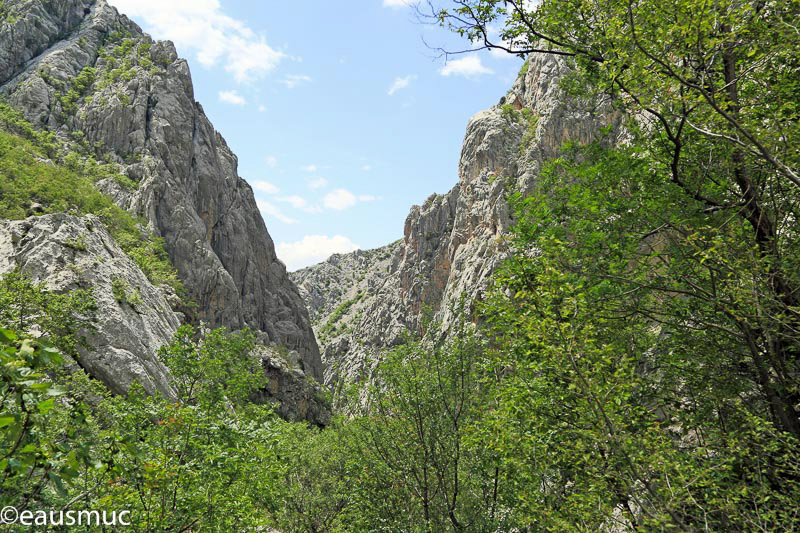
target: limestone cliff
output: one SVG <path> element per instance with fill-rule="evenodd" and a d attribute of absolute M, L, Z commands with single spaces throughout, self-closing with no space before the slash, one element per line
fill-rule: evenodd
<path fill-rule="evenodd" d="M 163 237 L 170 258 L 196 307 L 181 310 L 200 322 L 235 329 L 248 325 L 262 333 L 261 341 L 299 353 L 298 369 L 317 380 L 323 376 L 320 355 L 305 306 L 283 263 L 279 261 L 249 185 L 237 173 L 237 159 L 195 100 L 188 63 L 178 57 L 171 42 L 155 42 L 134 23 L 103 0 L 5 0 L 0 15 L 0 96 L 22 113 L 34 126 L 53 131 L 66 148 L 116 164 L 136 185 L 129 189 L 110 179 L 97 183 L 121 207 L 143 217 L 153 234 Z"/>
<path fill-rule="evenodd" d="M 535 181 L 543 161 L 555 155 L 566 140 L 587 141 L 616 118 L 606 106 L 570 100 L 559 87 L 559 80 L 568 68 L 554 57 L 536 56 L 527 61 L 511 90 L 495 106 L 474 116 L 468 124 L 458 168 L 459 181 L 447 194 L 430 196 L 422 206 L 413 206 L 406 220 L 403 240 L 391 249 L 392 257 L 376 269 L 360 274 L 376 281 L 363 287 L 357 302 L 347 305 L 353 291 L 340 291 L 337 281 L 362 270 L 334 271 L 328 261 L 293 274 L 310 308 L 315 309 L 318 301 L 326 301 L 322 315 L 316 318 L 317 332 L 333 318 L 349 326 L 319 335 L 326 368 L 326 383 L 367 378 L 383 350 L 401 341 L 405 331 L 420 332 L 424 320 L 431 319 L 441 324 L 441 334 L 448 332 L 462 298 L 468 312 L 472 304 L 482 297 L 492 274 L 509 251 L 504 238 L 513 222 L 506 197 L 509 191 L 528 191 Z M 354 261 L 346 256 L 335 259 L 336 264 L 352 265 Z M 337 317 L 332 315 L 344 305 L 348 308 Z M 389 272 L 380 272 L 387 265 Z"/>
<path fill-rule="evenodd" d="M 62 292 L 73 289 L 91 289 L 97 307 L 95 329 L 83 332 L 90 347 L 82 349 L 77 362 L 91 375 L 99 379 L 114 393 L 125 393 L 135 381 L 150 393 L 158 392 L 169 397 L 173 395 L 168 372 L 156 355 L 156 351 L 170 340 L 180 323 L 167 301 L 169 294 L 153 286 L 132 260 L 122 251 L 99 219 L 91 215 L 82 218 L 64 214 L 53 214 L 16 221 L 0 221 L 0 275 L 17 268 L 37 282 L 44 282 L 48 290 Z"/>

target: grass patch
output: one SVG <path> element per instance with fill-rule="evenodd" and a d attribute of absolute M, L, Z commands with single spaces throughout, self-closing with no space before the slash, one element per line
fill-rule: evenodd
<path fill-rule="evenodd" d="M 103 221 L 118 244 L 134 261 L 155 285 L 170 285 L 182 296 L 185 292 L 167 255 L 163 240 L 148 234 L 143 221 L 115 205 L 112 200 L 96 189 L 93 181 L 112 175 L 111 166 L 99 164 L 91 158 L 83 160 L 74 153 L 66 154 L 63 163 L 54 163 L 48 160 L 58 148 L 51 134 L 36 131 L 7 105 L 0 103 L 0 126 L 12 131 L 0 131 L 0 219 L 21 219 L 28 216 L 28 207 L 33 201 L 42 205 L 41 214 L 66 212 L 80 216 L 88 214 L 95 214 Z"/>

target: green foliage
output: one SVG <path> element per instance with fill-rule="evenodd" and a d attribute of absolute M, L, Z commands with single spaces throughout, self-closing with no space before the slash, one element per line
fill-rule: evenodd
<path fill-rule="evenodd" d="M 19 136 L 35 145 L 42 153 L 48 157 L 55 157 L 59 151 L 59 147 L 55 136 L 52 132 L 36 130 L 28 121 L 26 121 L 20 113 L 4 102 L 0 100 L 0 129 L 15 135 Z"/>
<path fill-rule="evenodd" d="M 17 135 L 0 131 L 0 173 L 5 177 L 0 183 L 0 218 L 19 219 L 27 217 L 26 206 L 35 201 L 43 205 L 43 213 L 72 212 L 79 215 L 92 214 L 99 216 L 119 245 L 137 264 L 155 285 L 168 284 L 182 295 L 183 289 L 166 253 L 163 240 L 151 236 L 145 231 L 143 223 L 127 212 L 114 205 L 110 198 L 99 192 L 93 184 L 94 180 L 111 178 L 129 187 L 133 186 L 132 182 L 118 173 L 113 165 L 98 163 L 91 157 L 85 159 L 73 152 L 66 154 L 63 165 L 54 165 L 41 160 L 46 155 L 38 145 Z M 27 138 L 37 140 L 50 138 L 38 133 L 14 113 L 8 112 L 6 124 L 12 129 L 24 133 Z M 0 104 L 0 121 L 2 121 L 3 104 Z"/>
<path fill-rule="evenodd" d="M 88 93 L 94 83 L 96 76 L 96 70 L 92 67 L 87 66 L 83 68 L 79 74 L 73 79 L 67 92 L 60 97 L 61 106 L 64 113 L 74 113 L 77 108 L 76 102 Z"/>
<path fill-rule="evenodd" d="M 79 370 L 55 372 L 59 385 L 46 378 L 46 372 L 59 370 L 59 355 L 45 343 L 17 337 L 13 332 L 0 328 L 0 398 L 4 399 L 0 407 L 0 503 L 20 509 L 130 509 L 133 525 L 140 530 L 180 530 L 245 531 L 270 524 L 269 513 L 281 505 L 275 498 L 286 470 L 278 455 L 279 436 L 289 433 L 284 424 L 275 420 L 269 410 L 246 402 L 255 387 L 262 387 L 264 378 L 256 360 L 245 357 L 254 344 L 251 333 L 229 334 L 220 329 L 201 335 L 185 326 L 161 353 L 178 385 L 193 383 L 185 402 L 144 394 L 137 383 L 126 396 L 111 396 Z M 182 394 L 190 389 L 179 387 Z"/>
<path fill-rule="evenodd" d="M 518 78 L 525 78 L 527 74 L 530 65 L 529 61 L 525 60 L 518 73 Z"/>
<path fill-rule="evenodd" d="M 83 334 L 90 330 L 96 306 L 91 290 L 77 289 L 60 294 L 48 292 L 43 284 L 35 283 L 18 269 L 0 276 L 0 327 L 21 332 L 30 331 L 36 329 L 52 340 L 48 341 L 62 352 L 71 356 L 75 356 L 79 347 L 84 344 Z"/>
<path fill-rule="evenodd" d="M 789 502 L 799 497 L 797 439 L 776 414 L 770 384 L 759 379 L 760 354 L 769 347 L 752 349 L 766 339 L 751 335 L 754 327 L 768 328 L 772 335 L 781 336 L 779 323 L 770 324 L 758 309 L 784 313 L 769 286 L 772 265 L 759 256 L 748 222 L 723 211 L 708 211 L 701 200 L 686 199 L 684 189 L 658 172 L 658 163 L 637 149 L 609 149 L 596 145 L 573 148 L 546 168 L 532 196 L 516 198 L 515 256 L 499 274 L 497 290 L 485 308 L 493 328 L 494 367 L 508 370 L 493 392 L 499 403 L 482 427 L 488 447 L 502 451 L 504 468 L 515 473 L 511 505 L 517 522 L 534 523 L 547 530 L 603 530 L 615 515 L 618 527 L 684 531 L 707 526 L 714 530 L 747 530 L 754 519 L 770 530 L 788 530 L 795 519 Z"/>
<path fill-rule="evenodd" d="M 321 432 L 291 427 L 283 447 L 287 460 L 284 491 L 279 497 L 286 504 L 275 513 L 278 528 L 294 531 L 490 531 L 509 526 L 500 498 L 503 479 L 496 454 L 483 447 L 476 431 L 487 398 L 483 394 L 484 387 L 479 378 L 484 347 L 473 331 L 463 328 L 453 341 L 436 347 L 411 340 L 389 354 L 378 369 L 366 396 L 353 400 L 362 405 L 361 414 L 348 419 L 340 419 Z"/>
<path fill-rule="evenodd" d="M 65 245 L 77 251 L 86 251 L 87 249 L 86 238 L 86 234 L 82 234 L 73 239 L 68 239 L 64 241 Z"/>
<path fill-rule="evenodd" d="M 337 323 L 352 306 L 363 298 L 363 292 L 359 292 L 354 297 L 343 302 L 336 307 L 333 311 L 324 325 L 320 329 L 320 335 L 325 336 L 336 333 Z"/>
<path fill-rule="evenodd" d="M 204 405 L 208 408 L 217 408 L 227 401 L 236 406 L 245 405 L 254 392 L 266 386 L 266 379 L 259 359 L 250 354 L 255 346 L 255 336 L 247 330 L 229 334 L 223 329 L 218 329 L 207 332 L 200 337 L 197 330 L 192 325 L 182 325 L 176 333 L 173 342 L 161 349 L 159 356 L 170 369 L 175 380 L 174 384 L 179 398 L 183 403 Z"/>
<path fill-rule="evenodd" d="M 276 498 L 278 504 L 269 511 L 276 526 L 285 531 L 355 531 L 368 529 L 359 526 L 363 523 L 355 516 L 356 522 L 347 517 L 352 511 L 357 479 L 366 475 L 366 469 L 359 456 L 354 454 L 358 449 L 355 433 L 350 425 L 344 420 L 336 420 L 331 427 L 321 430 L 298 424 L 285 423 L 281 425 L 277 444 L 280 461 L 277 480 L 280 488 Z"/>
<path fill-rule="evenodd" d="M 0 328 L 0 476 L 0 505 L 15 505 L 21 512 L 31 500 L 39 497 L 46 485 L 65 495 L 68 491 L 64 483 L 78 478 L 78 469 L 87 462 L 87 443 L 85 439 L 82 406 L 72 406 L 60 400 L 65 391 L 47 378 L 46 372 L 61 361 L 58 351 L 45 341 L 27 338 L 7 329 Z M 54 428 L 49 424 L 56 419 L 54 411 L 62 411 L 60 419 L 67 424 Z"/>
<path fill-rule="evenodd" d="M 131 288 L 125 280 L 121 278 L 114 278 L 111 284 L 112 294 L 118 303 L 123 304 L 127 304 L 135 308 L 137 306 L 142 304 L 141 296 L 138 287 Z"/>
<path fill-rule="evenodd" d="M 518 110 L 511 104 L 506 103 L 500 106 L 501 110 L 501 115 L 507 122 L 512 123 L 516 123 L 519 119 Z"/>
<path fill-rule="evenodd" d="M 275 446 L 279 424 L 273 420 L 269 411 L 248 402 L 250 395 L 265 382 L 258 360 L 248 355 L 254 345 L 253 335 L 247 332 L 229 333 L 222 329 L 201 334 L 190 326 L 182 326 L 171 343 L 158 353 L 170 369 L 178 397 L 177 402 L 154 396 L 147 396 L 135 387 L 126 397 L 106 398 L 97 409 L 97 457 L 111 457 L 114 465 L 105 470 L 89 470 L 84 481 L 97 488 L 88 501 L 130 510 L 136 527 L 147 530 L 184 529 L 231 531 L 248 529 L 266 524 L 266 510 L 277 505 L 273 498 L 278 485 L 280 469 Z"/>
<path fill-rule="evenodd" d="M 61 294 L 47 292 L 43 285 L 34 283 L 18 271 L 13 271 L 0 277 L 0 477 L 0 505 L 15 505 L 20 512 L 37 501 L 46 501 L 56 493 L 65 499 L 71 484 L 78 478 L 80 469 L 90 467 L 92 462 L 90 456 L 91 440 L 86 420 L 87 410 L 82 400 L 54 382 L 62 375 L 60 351 L 74 357 L 83 341 L 80 335 L 90 329 L 94 303 L 90 291 L 77 289 Z M 35 329 L 46 337 L 34 340 L 24 333 Z"/>
<path fill-rule="evenodd" d="M 0 23 L 5 23 L 12 24 L 18 20 L 19 20 L 19 15 L 11 10 L 13 6 L 9 6 L 5 0 L 0 3 Z"/>

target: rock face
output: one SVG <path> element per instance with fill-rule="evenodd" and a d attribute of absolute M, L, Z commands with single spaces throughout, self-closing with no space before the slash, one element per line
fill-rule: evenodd
<path fill-rule="evenodd" d="M 335 382 L 335 376 L 342 375 L 357 377 L 365 365 L 368 352 L 362 336 L 369 330 L 364 325 L 372 322 L 364 318 L 374 300 L 392 295 L 390 278 L 403 241 L 397 241 L 389 245 L 373 250 L 360 250 L 347 254 L 335 254 L 322 263 L 291 273 L 290 277 L 295 281 L 303 298 L 308 306 L 317 339 L 324 346 L 323 361 L 325 369 L 325 383 L 330 385 Z M 380 312 L 393 312 L 398 310 L 382 308 Z M 397 331 L 395 337 L 403 332 Z M 340 354 L 349 354 L 345 358 Z"/>
<path fill-rule="evenodd" d="M 258 393 L 255 401 L 274 405 L 277 413 L 283 418 L 290 421 L 305 421 L 321 427 L 328 425 L 331 420 L 331 399 L 329 390 L 319 383 L 309 379 L 300 367 L 299 353 L 292 351 L 288 352 L 262 346 L 256 349 L 256 354 L 260 359 L 268 381 L 267 387 Z"/>
<path fill-rule="evenodd" d="M 435 334 L 446 334 L 458 313 L 462 299 L 467 313 L 485 291 L 492 274 L 509 251 L 505 238 L 513 221 L 507 201 L 508 191 L 531 191 L 543 162 L 556 155 L 566 140 L 587 142 L 596 136 L 600 128 L 616 121 L 617 117 L 607 107 L 570 100 L 560 90 L 558 81 L 567 70 L 565 64 L 554 57 L 536 56 L 529 60 L 510 91 L 493 107 L 474 116 L 468 124 L 458 168 L 459 181 L 447 194 L 430 196 L 423 205 L 412 207 L 405 224 L 403 241 L 391 248 L 392 258 L 365 273 L 357 258 L 358 252 L 307 268 L 293 275 L 312 312 L 326 364 L 326 383 L 367 379 L 382 351 L 400 342 L 406 331 L 421 333 L 426 320 L 432 319 L 441 326 Z M 332 319 L 336 309 L 353 298 L 353 288 L 341 291 L 336 282 L 353 274 L 374 281 L 359 288 L 361 295 L 337 320 L 347 322 L 349 327 L 322 332 L 322 327 Z"/>
<path fill-rule="evenodd" d="M 89 374 L 99 379 L 114 393 L 125 393 L 134 382 L 139 382 L 149 394 L 158 392 L 168 397 L 173 396 L 169 373 L 156 356 L 156 351 L 170 340 L 180 323 L 177 315 L 172 311 L 162 290 L 153 286 L 139 268 L 119 247 L 98 218 L 91 215 L 81 218 L 64 214 L 53 214 L 16 221 L 0 222 L 0 274 L 19 268 L 35 281 L 45 283 L 49 291 L 60 292 L 81 288 L 91 288 L 97 305 L 95 331 L 86 333 L 90 348 L 81 350 L 77 361 Z"/>
<path fill-rule="evenodd" d="M 304 303 L 277 256 L 248 184 L 237 175 L 237 160 L 195 100 L 188 64 L 178 57 L 171 42 L 153 42 L 138 26 L 101 0 L 6 0 L 6 16 L 0 28 L 0 93 L 34 125 L 45 127 L 95 155 L 121 164 L 125 173 L 139 185 L 129 191 L 111 180 L 98 185 L 122 207 L 141 215 L 155 234 L 164 237 L 169 255 L 197 308 L 195 318 L 214 326 L 236 329 L 247 325 L 266 334 L 266 341 L 299 352 L 301 369 L 312 378 L 322 379 L 320 355 Z"/>

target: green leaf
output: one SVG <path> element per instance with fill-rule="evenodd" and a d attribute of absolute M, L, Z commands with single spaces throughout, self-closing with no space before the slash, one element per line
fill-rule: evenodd
<path fill-rule="evenodd" d="M 42 414 L 47 414 L 55 405 L 55 401 L 52 397 L 51 399 L 44 400 L 37 403 L 37 407 L 38 411 Z"/>

